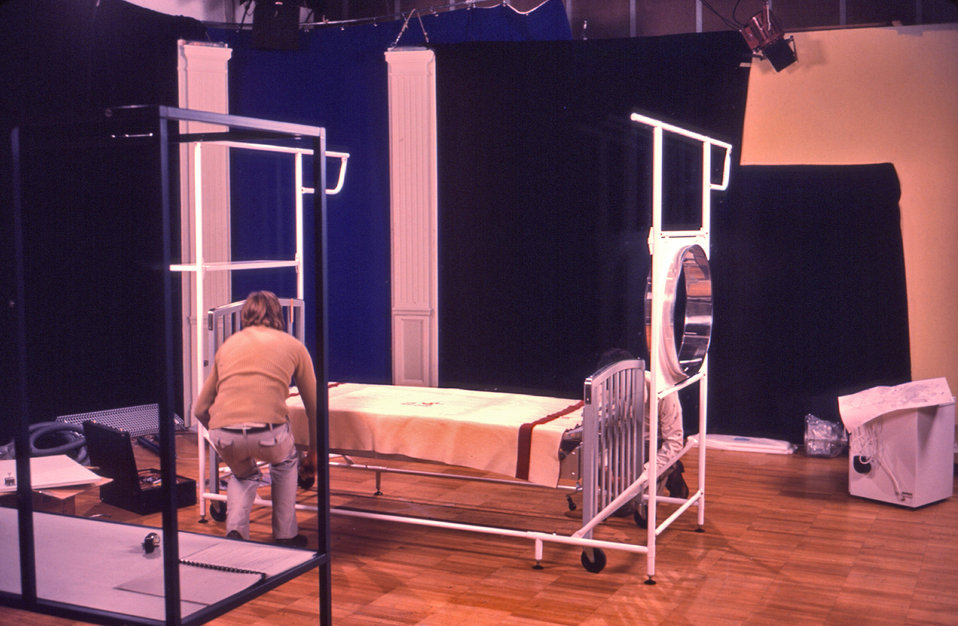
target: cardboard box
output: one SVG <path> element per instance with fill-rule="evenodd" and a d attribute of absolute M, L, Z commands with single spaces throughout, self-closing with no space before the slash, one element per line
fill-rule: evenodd
<path fill-rule="evenodd" d="M 955 403 L 889 412 L 870 421 L 851 432 L 849 447 L 849 491 L 853 495 L 914 508 L 949 498 L 953 495 L 954 477 Z"/>
<path fill-rule="evenodd" d="M 83 488 L 63 488 L 36 490 L 32 492 L 32 506 L 35 511 L 76 515 L 76 496 L 85 491 L 87 487 Z M 12 508 L 17 508 L 17 493 L 7 493 L 0 496 L 0 506 Z"/>

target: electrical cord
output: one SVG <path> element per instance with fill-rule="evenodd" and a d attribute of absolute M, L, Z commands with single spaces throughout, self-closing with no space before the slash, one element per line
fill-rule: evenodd
<path fill-rule="evenodd" d="M 741 29 L 742 25 L 734 21 L 727 18 L 721 14 L 706 0 L 701 0 L 702 5 L 704 6 L 714 14 L 727 26 L 732 29 L 737 31 Z M 734 7 L 737 9 L 738 2 Z M 733 10 L 733 17 L 734 15 L 734 8 Z"/>

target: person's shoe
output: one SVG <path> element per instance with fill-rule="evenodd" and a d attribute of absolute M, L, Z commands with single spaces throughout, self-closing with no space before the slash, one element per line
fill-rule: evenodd
<path fill-rule="evenodd" d="M 690 492 L 683 475 L 684 471 L 681 461 L 678 461 L 672 471 L 667 478 L 666 483 L 666 487 L 671 497 L 687 499 Z"/>
<path fill-rule="evenodd" d="M 242 539 L 244 539 L 239 531 L 235 530 L 230 530 L 226 535 L 227 538 L 244 540 Z"/>
<path fill-rule="evenodd" d="M 298 547 L 307 547 L 308 539 L 305 535 L 297 534 L 296 536 L 288 538 L 276 538 L 275 543 L 285 546 Z"/>

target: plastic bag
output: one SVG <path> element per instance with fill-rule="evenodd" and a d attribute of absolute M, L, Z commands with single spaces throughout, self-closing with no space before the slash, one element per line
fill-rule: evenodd
<path fill-rule="evenodd" d="M 805 432 L 804 447 L 806 456 L 819 457 L 837 457 L 846 449 L 848 441 L 847 433 L 841 423 L 824 420 L 808 413 L 805 417 Z"/>

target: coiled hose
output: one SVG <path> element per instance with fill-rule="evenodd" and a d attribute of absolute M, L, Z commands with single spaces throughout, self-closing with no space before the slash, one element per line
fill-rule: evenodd
<path fill-rule="evenodd" d="M 81 425 L 52 421 L 54 422 L 43 422 L 30 425 L 29 432 L 30 457 L 50 456 L 66 454 L 82 465 L 88 464 L 88 456 L 85 439 Z M 15 442 L 11 441 L 7 445 L 0 447 L 0 458 L 15 458 Z"/>

